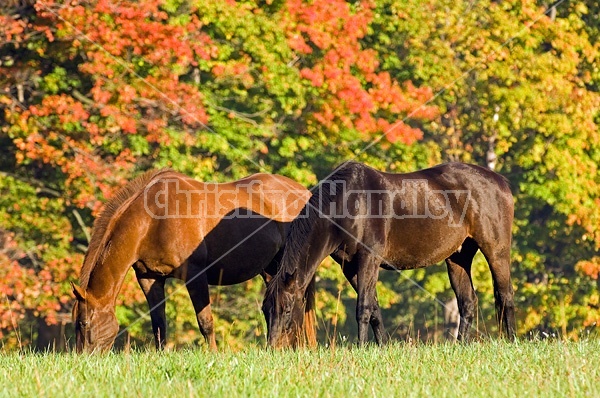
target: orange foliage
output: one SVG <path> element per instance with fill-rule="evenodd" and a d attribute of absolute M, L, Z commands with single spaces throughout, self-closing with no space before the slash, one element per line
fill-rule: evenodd
<path fill-rule="evenodd" d="M 580 261 L 576 264 L 576 269 L 580 272 L 594 279 L 598 279 L 600 272 L 600 257 L 594 257 L 590 260 L 586 260 Z"/>
<path fill-rule="evenodd" d="M 419 89 L 408 83 L 403 87 L 386 72 L 380 71 L 377 51 L 362 48 L 360 41 L 364 36 L 371 21 L 374 5 L 373 1 L 362 1 L 355 12 L 351 11 L 350 4 L 342 0 L 316 0 L 310 3 L 306 3 L 300 0 L 290 0 L 286 2 L 287 18 L 286 22 L 289 45 L 296 51 L 304 55 L 307 66 L 301 69 L 301 76 L 309 81 L 313 87 L 319 88 L 324 97 L 319 110 L 312 116 L 322 125 L 335 131 L 341 127 L 353 128 L 367 135 L 387 132 L 386 137 L 390 142 L 402 141 L 409 144 L 421 138 L 422 134 L 420 130 L 412 128 L 401 120 L 391 123 L 387 120 L 409 116 L 414 119 L 431 119 L 437 115 L 437 107 L 425 105 L 432 97 L 431 89 Z"/>

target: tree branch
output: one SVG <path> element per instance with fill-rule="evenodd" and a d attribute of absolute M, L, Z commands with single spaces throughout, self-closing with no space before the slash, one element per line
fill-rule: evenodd
<path fill-rule="evenodd" d="M 50 195 L 54 197 L 62 197 L 62 195 L 59 191 L 46 187 L 42 181 L 36 179 L 30 178 L 25 178 L 12 173 L 0 171 L 0 176 L 6 177 L 10 177 L 20 181 L 36 187 L 36 193 L 42 192 Z"/>
<path fill-rule="evenodd" d="M 85 235 L 88 244 L 89 246 L 90 239 L 90 235 L 89 230 L 85 224 L 80 214 L 77 209 L 73 209 L 72 212 L 75 217 L 76 220 L 83 231 Z"/>

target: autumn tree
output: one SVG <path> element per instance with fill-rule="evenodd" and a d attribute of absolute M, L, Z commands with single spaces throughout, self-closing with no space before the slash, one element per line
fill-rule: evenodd
<path fill-rule="evenodd" d="M 3 122 L 0 139 L 4 155 L 0 161 L 0 228 L 7 233 L 11 256 L 2 256 L 3 288 L 2 320 L 11 311 L 19 325 L 40 318 L 54 324 L 57 313 L 70 310 L 70 281 L 76 280 L 93 221 L 108 197 L 131 177 L 151 167 L 171 167 L 201 180 L 227 181 L 256 171 L 281 172 L 307 184 L 317 182 L 316 174 L 325 172 L 395 124 L 394 134 L 384 141 L 388 150 L 403 152 L 422 135 L 419 126 L 437 113 L 434 107 L 419 107 L 432 91 L 393 78 L 379 67 L 378 54 L 361 42 L 373 17 L 373 4 L 316 1 L 310 4 L 288 1 L 263 6 L 252 2 L 163 0 L 129 1 L 45 1 L 26 0 L 3 3 L 0 27 L 0 100 Z M 255 305 L 262 285 L 251 283 L 217 293 L 214 302 L 229 303 L 242 297 L 251 319 L 240 321 L 240 338 L 262 333 L 260 315 Z M 130 277 L 123 289 L 117 314 L 121 323 L 130 323 L 144 312 L 139 290 Z M 239 316 L 225 303 L 216 315 L 226 321 Z M 139 322 L 130 329 L 133 335 L 144 333 Z M 3 332 L 11 329 L 7 322 L 1 324 Z M 176 300 L 186 300 L 177 292 Z"/>
<path fill-rule="evenodd" d="M 372 34 L 366 38 L 374 47 L 385 46 L 391 55 L 382 64 L 399 80 L 410 76 L 416 84 L 431 87 L 437 94 L 435 102 L 443 112 L 440 120 L 426 130 L 423 143 L 436 146 L 443 159 L 478 163 L 495 169 L 510 179 L 516 202 L 513 269 L 519 302 L 522 332 L 537 330 L 558 330 L 564 334 L 575 335 L 598 319 L 594 304 L 598 299 L 595 283 L 581 273 L 595 271 L 599 243 L 599 214 L 600 181 L 598 172 L 600 141 L 597 124 L 599 98 L 594 86 L 593 74 L 598 61 L 598 45 L 586 34 L 590 28 L 581 17 L 588 15 L 582 4 L 568 8 L 565 3 L 557 12 L 534 1 L 517 1 L 462 3 L 439 1 L 418 2 L 389 0 L 378 2 Z M 447 298 L 448 287 L 443 268 L 437 273 L 415 272 L 415 279 L 441 299 Z M 479 282 L 480 294 L 488 296 L 479 303 L 486 319 L 492 318 L 489 276 L 480 272 L 486 266 L 480 257 L 475 274 L 487 277 Z M 430 314 L 419 324 L 431 327 L 438 304 L 432 305 L 431 296 L 414 287 L 410 290 L 420 297 Z M 409 286 L 408 281 L 402 278 L 397 283 Z M 402 305 L 411 300 L 402 299 Z"/>

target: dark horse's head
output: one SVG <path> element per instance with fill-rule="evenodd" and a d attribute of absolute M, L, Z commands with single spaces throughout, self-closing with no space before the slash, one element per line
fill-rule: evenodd
<path fill-rule="evenodd" d="M 72 285 L 76 300 L 73 310 L 73 321 L 75 325 L 76 339 L 76 350 L 78 353 L 85 352 L 95 353 L 108 351 L 112 346 L 117 335 L 119 328 L 114 307 L 110 305 L 106 306 L 103 305 L 87 291 L 76 285 Z"/>
<path fill-rule="evenodd" d="M 263 303 L 262 309 L 266 319 L 268 334 L 268 344 L 272 347 L 278 348 L 291 347 L 295 348 L 303 344 L 302 329 L 304 320 L 305 304 L 304 293 L 298 284 L 296 278 L 296 271 L 290 274 L 285 272 L 281 275 L 277 275 L 270 283 L 267 289 Z"/>

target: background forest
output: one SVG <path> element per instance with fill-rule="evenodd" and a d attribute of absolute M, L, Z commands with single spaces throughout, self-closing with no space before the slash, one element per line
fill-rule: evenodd
<path fill-rule="evenodd" d="M 501 1 L 409 0 L 344 1 L 340 0 L 137 0 L 2 0 L 0 9 L 0 342 L 5 349 L 27 346 L 66 345 L 62 337 L 72 337 L 70 281 L 77 281 L 94 220 L 105 201 L 130 179 L 151 168 L 170 167 L 203 181 L 230 181 L 258 171 L 287 175 L 310 188 L 343 160 L 355 159 L 382 170 L 402 173 L 448 161 L 474 162 L 493 169 L 509 178 L 515 199 L 513 266 L 519 333 L 524 336 L 578 338 L 598 331 L 600 304 L 598 276 L 600 269 L 600 7 L 596 1 L 562 1 L 508 0 Z M 398 273 L 382 270 L 378 287 L 387 330 L 396 339 L 444 340 L 444 305 L 453 298 L 444 264 L 421 270 Z M 260 307 L 265 284 L 258 278 L 242 285 L 211 289 L 219 343 L 235 347 L 265 343 L 265 327 Z M 327 259 L 318 271 L 318 312 L 321 343 L 354 337 L 354 294 L 335 263 Z M 151 343 L 151 330 L 142 293 L 131 273 L 121 291 L 117 313 L 122 328 L 128 327 L 120 343 Z M 175 281 L 168 286 L 173 294 L 167 304 L 172 344 L 181 347 L 201 340 L 187 293 Z M 484 259 L 478 255 L 473 271 L 479 298 L 478 329 L 482 336 L 494 333 L 491 279 Z"/>

